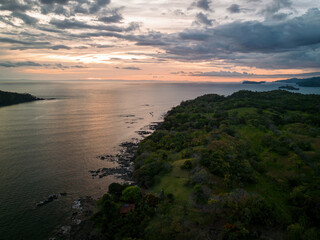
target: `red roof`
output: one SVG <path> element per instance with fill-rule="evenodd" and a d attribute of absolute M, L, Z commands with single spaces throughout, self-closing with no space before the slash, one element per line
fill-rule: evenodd
<path fill-rule="evenodd" d="M 134 211 L 135 209 L 135 204 L 125 204 L 121 206 L 120 209 L 120 214 L 126 214 L 130 212 L 130 211 Z"/>

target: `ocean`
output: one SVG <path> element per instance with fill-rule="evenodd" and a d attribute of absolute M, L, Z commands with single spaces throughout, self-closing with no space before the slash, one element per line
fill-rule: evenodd
<path fill-rule="evenodd" d="M 277 89 L 280 85 L 275 83 L 256 85 L 236 83 L 179 83 L 128 81 L 28 81 L 18 80 L 12 81 L 0 80 L 0 90 L 27 93 L 49 100 L 39 101 L 9 106 L 0 108 L 0 239 L 48 239 L 53 229 L 63 222 L 71 211 L 72 203 L 80 197 L 89 196 L 97 198 L 106 193 L 110 183 L 115 181 L 122 182 L 115 175 L 102 178 L 91 178 L 90 170 L 107 167 L 115 167 L 116 163 L 101 160 L 96 156 L 117 153 L 120 149 L 119 144 L 134 138 L 142 139 L 137 131 L 144 129 L 151 123 L 161 121 L 165 113 L 174 106 L 178 105 L 181 101 L 195 98 L 204 94 L 213 93 L 224 95 L 229 95 L 239 90 L 265 91 Z M 41 207 L 36 207 L 36 203 L 47 198 L 52 194 L 57 194 L 65 191 L 68 195 L 60 198 Z M 300 88 L 299 92 L 305 94 L 320 94 L 320 88 Z"/>

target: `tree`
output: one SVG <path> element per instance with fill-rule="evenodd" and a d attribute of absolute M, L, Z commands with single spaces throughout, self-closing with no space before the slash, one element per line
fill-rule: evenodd
<path fill-rule="evenodd" d="M 122 196 L 122 200 L 125 202 L 134 203 L 138 203 L 140 202 L 142 198 L 141 189 L 137 186 L 129 186 L 131 187 L 127 187 L 124 191 L 123 189 Z"/>

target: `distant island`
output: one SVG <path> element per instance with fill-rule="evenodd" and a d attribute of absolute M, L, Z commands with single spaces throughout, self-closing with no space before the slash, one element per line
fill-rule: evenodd
<path fill-rule="evenodd" d="M 278 80 L 274 82 L 281 83 L 294 83 L 298 85 L 298 86 L 305 87 L 320 87 L 320 77 L 311 77 L 313 78 L 309 78 L 301 79 L 295 78 L 284 80 Z"/>
<path fill-rule="evenodd" d="M 43 100 L 43 99 L 35 97 L 30 94 L 24 93 L 23 94 L 19 93 L 10 92 L 2 91 L 0 89 L 0 107 L 2 106 L 6 106 L 16 104 L 28 102 L 39 100 Z"/>
<path fill-rule="evenodd" d="M 252 81 L 246 80 L 241 83 L 243 84 L 262 84 L 267 82 L 265 81 Z"/>
<path fill-rule="evenodd" d="M 279 89 L 293 90 L 298 90 L 300 89 L 289 85 L 283 85 L 285 86 L 280 86 Z"/>
<path fill-rule="evenodd" d="M 85 226 L 92 226 L 85 235 L 97 239 L 220 239 L 224 240 L 241 239 L 319 239 L 320 205 L 320 152 L 319 148 L 320 138 L 320 116 L 319 109 L 320 95 L 306 95 L 284 91 L 276 90 L 267 92 L 240 91 L 226 97 L 214 94 L 205 95 L 182 103 L 168 112 L 163 122 L 156 131 L 139 144 L 134 160 L 135 170 L 133 176 L 137 184 L 133 186 L 116 183 L 110 184 L 108 192 L 97 202 L 96 211 L 90 219 L 91 225 L 84 221 L 74 229 L 85 229 Z"/>

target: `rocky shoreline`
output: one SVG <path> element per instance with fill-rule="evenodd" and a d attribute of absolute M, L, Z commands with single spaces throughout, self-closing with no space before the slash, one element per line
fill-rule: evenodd
<path fill-rule="evenodd" d="M 52 235 L 55 236 L 48 239 L 50 240 L 67 239 L 71 239 L 84 240 L 91 239 L 90 234 L 94 228 L 94 223 L 90 220 L 90 216 L 94 213 L 94 211 L 96 204 L 96 200 L 89 196 L 83 197 L 85 198 L 80 198 L 73 203 L 72 210 L 73 208 L 72 214 L 67 221 L 67 223 L 61 226 L 54 230 Z"/>
<path fill-rule="evenodd" d="M 131 141 L 124 142 L 119 145 L 120 149 L 118 153 L 114 155 L 109 154 L 97 156 L 97 158 L 103 161 L 115 162 L 119 165 L 114 168 L 101 168 L 88 171 L 92 178 L 101 178 L 112 175 L 132 185 L 136 184 L 132 178 L 134 169 L 134 163 L 135 153 L 141 140 L 150 135 L 159 126 L 160 122 L 153 122 L 147 126 L 147 130 L 142 130 L 135 132 L 142 137 L 140 141 L 138 138 L 132 138 Z M 71 240 L 96 240 L 105 239 L 101 236 L 90 236 L 90 234 L 94 229 L 94 223 L 90 219 L 90 217 L 94 212 L 96 205 L 96 200 L 89 196 L 82 198 L 81 196 L 78 200 L 74 201 L 74 205 L 72 207 L 72 215 L 67 219 L 65 224 L 55 229 L 50 240 L 66 239 Z"/>

